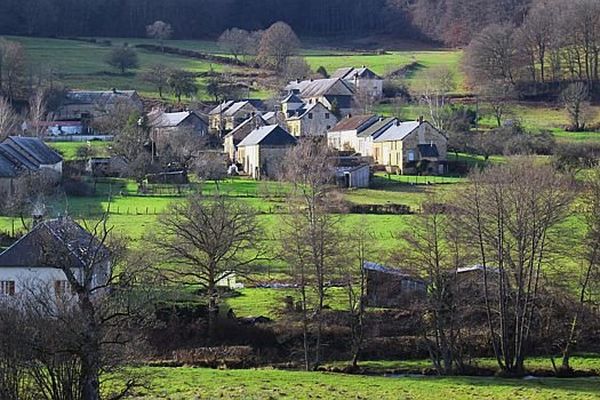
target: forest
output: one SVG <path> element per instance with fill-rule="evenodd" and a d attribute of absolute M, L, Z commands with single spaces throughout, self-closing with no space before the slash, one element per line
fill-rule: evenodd
<path fill-rule="evenodd" d="M 512 23 L 519 24 L 527 10 L 530 0 L 329 0 L 259 0 L 250 2 L 245 0 L 3 0 L 0 4 L 0 34 L 59 37 L 70 36 L 93 36 L 134 37 L 145 36 L 145 26 L 156 20 L 163 20 L 175 27 L 174 39 L 194 39 L 215 38 L 227 28 L 234 26 L 249 30 L 264 29 L 277 21 L 285 21 L 301 36 L 356 36 L 376 34 L 391 34 L 399 38 L 426 39 L 442 42 L 452 46 L 467 44 L 473 34 L 492 23 Z"/>

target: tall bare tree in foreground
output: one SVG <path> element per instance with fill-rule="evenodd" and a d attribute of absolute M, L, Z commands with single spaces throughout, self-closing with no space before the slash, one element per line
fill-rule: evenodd
<path fill-rule="evenodd" d="M 597 283 L 600 276 L 600 167 L 596 166 L 587 177 L 584 187 L 582 202 L 582 208 L 585 225 L 585 235 L 582 243 L 583 247 L 582 258 L 583 265 L 577 278 L 577 285 L 578 295 L 576 300 L 578 304 L 574 307 L 567 336 L 562 347 L 562 361 L 559 372 L 564 375 L 572 374 L 572 369 L 570 365 L 570 358 L 583 324 L 584 311 L 589 304 L 593 290 L 597 289 Z"/>
<path fill-rule="evenodd" d="M 288 202 L 289 212 L 283 220 L 282 244 L 283 256 L 290 268 L 290 273 L 296 284 L 299 292 L 302 317 L 304 358 L 305 366 L 307 370 L 320 364 L 322 357 L 321 353 L 323 324 L 322 316 L 326 298 L 327 282 L 332 279 L 338 268 L 341 254 L 341 233 L 338 226 L 338 218 L 330 214 L 332 207 L 332 181 L 334 177 L 334 165 L 331 152 L 321 143 L 305 140 L 290 150 L 286 158 L 287 163 L 284 178 L 294 185 Z M 314 345 L 311 344 L 311 337 L 314 333 Z"/>
<path fill-rule="evenodd" d="M 112 235 L 105 215 L 101 220 L 85 229 L 67 218 L 42 223 L 34 229 L 40 229 L 39 243 L 46 265 L 60 269 L 67 279 L 63 292 L 47 296 L 33 287 L 27 301 L 31 303 L 29 315 L 40 321 L 49 318 L 50 325 L 56 328 L 53 344 L 43 343 L 32 343 L 31 347 L 53 357 L 48 359 L 38 358 L 42 369 L 33 377 L 39 385 L 53 393 L 53 373 L 60 373 L 53 364 L 61 354 L 71 355 L 70 363 L 75 363 L 77 375 L 73 379 L 73 388 L 79 395 L 71 398 L 87 400 L 100 400 L 103 375 L 113 373 L 127 361 L 135 346 L 141 346 L 141 336 L 136 329 L 152 314 L 146 309 L 151 302 L 143 290 L 148 286 L 142 284 L 147 266 L 141 257 L 126 254 L 124 242 Z M 123 392 L 108 399 L 122 398 L 133 386 L 135 381 L 125 378 L 125 387 Z M 51 394 L 46 398 L 57 398 Z"/>
<path fill-rule="evenodd" d="M 40 87 L 32 95 L 29 100 L 29 117 L 28 119 L 30 123 L 30 133 L 37 137 L 41 136 L 45 133 L 46 129 L 43 123 L 46 119 L 47 109 L 46 94 L 46 90 Z"/>
<path fill-rule="evenodd" d="M 220 302 L 217 287 L 219 283 L 234 274 L 248 274 L 250 265 L 263 257 L 262 243 L 263 235 L 255 211 L 237 202 L 230 201 L 225 196 L 205 197 L 193 194 L 183 202 L 173 204 L 159 219 L 159 228 L 152 240 L 161 257 L 169 264 L 162 270 L 168 279 L 204 288 L 208 304 L 208 330 L 210 339 L 214 338 Z"/>
<path fill-rule="evenodd" d="M 528 158 L 511 159 L 504 165 L 494 166 L 470 176 L 470 184 L 460 192 L 454 203 L 456 210 L 452 224 L 459 226 L 470 251 L 484 270 L 484 293 L 489 332 L 493 348 L 499 367 L 507 374 L 519 374 L 523 372 L 524 362 L 529 350 L 529 339 L 535 322 L 544 267 L 548 262 L 556 243 L 560 241 L 557 225 L 566 217 L 573 196 L 569 179 L 553 170 L 550 166 L 539 164 Z"/>

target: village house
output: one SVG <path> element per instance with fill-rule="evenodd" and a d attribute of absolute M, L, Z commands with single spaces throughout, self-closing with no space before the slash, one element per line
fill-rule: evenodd
<path fill-rule="evenodd" d="M 365 262 L 363 268 L 366 275 L 366 290 L 367 306 L 372 307 L 382 307 L 399 308 L 404 307 L 425 296 L 427 291 L 427 283 L 421 279 L 398 269 L 390 268 L 380 264 L 372 262 Z"/>
<path fill-rule="evenodd" d="M 148 124 L 150 128 L 152 138 L 155 138 L 161 135 L 167 134 L 174 131 L 183 130 L 199 136 L 204 136 L 208 134 L 208 124 L 199 114 L 193 111 L 173 112 L 154 111 L 148 114 Z"/>
<path fill-rule="evenodd" d="M 238 144 L 238 158 L 241 162 L 245 173 L 255 179 L 276 178 L 281 173 L 286 153 L 292 146 L 296 144 L 296 138 L 278 125 L 267 125 L 255 129 Z"/>
<path fill-rule="evenodd" d="M 355 140 L 354 138 L 357 147 L 356 151 L 363 156 L 373 158 L 373 140 L 394 124 L 398 122 L 398 119 L 394 117 L 379 117 L 378 120 L 362 131 L 357 133 Z"/>
<path fill-rule="evenodd" d="M 251 100 L 234 101 L 230 100 L 222 103 L 209 112 L 209 128 L 211 132 L 219 133 L 232 130 L 251 117 L 262 112 L 264 108 L 262 101 L 249 99 Z"/>
<path fill-rule="evenodd" d="M 46 292 L 61 297 L 72 293 L 70 285 L 65 274 L 61 268 L 68 267 L 64 265 L 52 265 L 52 254 L 64 251 L 65 257 L 59 257 L 66 260 L 78 281 L 83 281 L 84 268 L 93 267 L 92 282 L 93 287 L 100 287 L 106 284 L 110 276 L 111 265 L 107 249 L 97 241 L 84 229 L 70 218 L 58 218 L 37 223 L 29 232 L 0 254 L 0 297 L 25 295 L 29 293 Z M 90 255 L 93 251 L 95 258 L 94 265 L 90 265 Z"/>
<path fill-rule="evenodd" d="M 379 120 L 376 115 L 367 115 L 353 116 L 349 115 L 327 132 L 327 141 L 329 146 L 339 151 L 347 151 L 358 152 L 359 144 L 358 135 Z"/>
<path fill-rule="evenodd" d="M 251 132 L 257 128 L 267 125 L 275 125 L 274 123 L 270 123 L 264 119 L 261 115 L 254 115 L 239 125 L 224 137 L 224 151 L 227 155 L 230 163 L 236 163 L 243 164 L 243 160 L 240 160 L 238 156 L 238 146 L 242 140 L 246 138 Z"/>
<path fill-rule="evenodd" d="M 399 122 L 394 123 L 373 139 L 373 158 L 376 163 L 385 166 L 388 172 L 403 174 L 419 173 L 434 174 L 442 174 L 446 171 L 447 157 L 447 139 L 445 135 L 436 129 L 428 122 L 421 118 L 417 121 Z"/>
<path fill-rule="evenodd" d="M 8 136 L 0 145 L 0 193 L 11 195 L 17 190 L 19 184 L 29 176 L 36 175 L 42 175 L 47 178 L 51 182 L 58 182 L 62 175 L 62 170 L 63 158 L 56 152 L 49 147 L 39 138 L 14 136 Z"/>
<path fill-rule="evenodd" d="M 313 136 L 320 136 L 324 137 L 327 135 L 327 131 L 333 126 L 337 124 L 337 118 L 324 105 L 318 102 L 305 108 L 298 109 L 295 114 L 287 118 L 286 121 L 289 132 L 296 137 Z"/>
<path fill-rule="evenodd" d="M 68 121 L 82 121 L 86 125 L 95 118 L 109 113 L 120 105 L 130 107 L 140 112 L 143 110 L 143 104 L 141 99 L 137 92 L 133 90 L 125 90 L 123 91 L 114 89 L 109 91 L 102 91 L 72 90 L 67 92 L 61 104 L 53 116 L 55 120 Z"/>
<path fill-rule="evenodd" d="M 339 69 L 334 72 L 331 77 L 341 79 L 348 83 L 352 84 L 355 88 L 357 93 L 363 93 L 375 99 L 380 99 L 383 95 L 383 79 L 364 65 L 360 68 L 348 67 Z"/>
<path fill-rule="evenodd" d="M 353 105 L 353 101 L 355 93 L 353 86 L 341 79 L 332 78 L 330 79 L 324 79 L 297 81 L 290 82 L 284 89 L 289 93 L 293 93 L 299 97 L 306 105 L 311 106 L 318 103 L 322 104 L 334 114 L 341 116 L 345 116 L 351 113 Z"/>

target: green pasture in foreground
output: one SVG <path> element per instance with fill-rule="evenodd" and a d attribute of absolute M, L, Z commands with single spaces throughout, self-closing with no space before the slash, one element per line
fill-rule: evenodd
<path fill-rule="evenodd" d="M 498 400 L 538 400 L 563 399 L 580 400 L 597 399 L 600 394 L 600 379 L 542 379 L 522 380 L 490 378 L 458 377 L 441 378 L 435 377 L 374 377 L 315 372 L 286 371 L 267 369 L 233 370 L 217 370 L 197 368 L 164 368 L 146 367 L 135 370 L 149 375 L 150 387 L 140 391 L 136 399 L 167 399 L 172 400 L 205 399 L 253 399 L 257 400 L 278 399 L 377 399 L 446 400 L 450 399 L 471 400 L 491 399 Z"/>

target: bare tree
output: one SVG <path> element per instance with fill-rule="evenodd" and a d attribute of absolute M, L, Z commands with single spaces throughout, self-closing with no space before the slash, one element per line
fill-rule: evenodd
<path fill-rule="evenodd" d="M 244 56 L 247 54 L 248 44 L 247 42 L 249 38 L 250 33 L 248 31 L 234 27 L 223 32 L 218 39 L 218 43 L 221 48 L 231 54 L 237 60 L 239 56 Z"/>
<path fill-rule="evenodd" d="M 166 65 L 160 64 L 155 64 L 150 66 L 149 70 L 144 72 L 142 76 L 142 80 L 149 83 L 154 86 L 155 86 L 159 93 L 159 95 L 162 99 L 164 89 L 168 87 L 168 78 L 170 73 L 170 69 Z"/>
<path fill-rule="evenodd" d="M 259 61 L 262 66 L 279 72 L 283 71 L 287 63 L 288 59 L 296 54 L 300 45 L 300 41 L 290 26 L 283 22 L 276 22 L 267 29 L 262 36 L 259 49 L 258 56 Z"/>
<path fill-rule="evenodd" d="M 489 107 L 496 121 L 498 127 L 502 127 L 502 120 L 509 110 L 510 105 L 510 101 L 517 97 L 513 87 L 513 86 L 503 81 L 493 81 L 480 87 L 480 95 L 485 102 Z"/>
<path fill-rule="evenodd" d="M 436 128 L 443 132 L 447 129 L 449 114 L 449 100 L 448 96 L 455 87 L 454 73 L 449 69 L 445 67 L 437 67 L 428 71 L 425 79 L 423 88 L 421 90 L 421 101 L 428 106 L 431 122 Z"/>
<path fill-rule="evenodd" d="M 8 136 L 15 133 L 16 129 L 17 130 L 19 119 L 13 108 L 8 101 L 8 100 L 0 96 L 0 140 L 4 140 Z"/>
<path fill-rule="evenodd" d="M 585 120 L 587 111 L 589 107 L 589 92 L 586 84 L 582 82 L 575 82 L 566 87 L 561 94 L 561 99 L 570 119 L 571 125 L 571 129 L 574 131 L 581 131 L 585 129 Z"/>
<path fill-rule="evenodd" d="M 568 331 L 562 347 L 562 362 L 559 370 L 555 367 L 561 375 L 571 375 L 573 371 L 570 364 L 570 360 L 573 349 L 576 345 L 583 323 L 584 311 L 588 308 L 594 286 L 594 279 L 599 276 L 600 268 L 600 167 L 596 166 L 588 176 L 584 186 L 582 206 L 586 230 L 584 235 L 582 257 L 583 265 L 576 280 L 578 295 L 576 300 L 578 304 L 573 309 Z"/>
<path fill-rule="evenodd" d="M 530 61 L 530 69 L 532 72 L 532 80 L 535 82 L 537 78 L 536 70 L 539 65 L 539 76 L 541 82 L 545 82 L 545 76 L 547 53 L 553 39 L 554 32 L 558 26 L 556 10 L 549 6 L 549 2 L 545 1 L 538 1 L 530 9 L 520 31 L 521 36 L 524 40 Z"/>
<path fill-rule="evenodd" d="M 167 83 L 171 91 L 177 98 L 178 102 L 181 102 L 182 95 L 183 96 L 191 97 L 197 93 L 198 87 L 196 83 L 195 78 L 193 74 L 187 71 L 179 69 L 172 69 L 169 74 L 167 78 Z"/>
<path fill-rule="evenodd" d="M 288 202 L 290 212 L 283 221 L 282 244 L 283 256 L 290 268 L 290 274 L 299 291 L 303 332 L 303 344 L 305 369 L 321 364 L 321 356 L 323 321 L 323 313 L 326 297 L 327 283 L 337 273 L 342 253 L 340 247 L 338 218 L 330 214 L 332 206 L 332 184 L 334 176 L 334 165 L 331 152 L 318 141 L 305 140 L 290 150 L 286 158 L 286 167 L 283 178 L 292 183 L 294 188 Z M 314 345 L 310 345 L 314 327 Z"/>
<path fill-rule="evenodd" d="M 134 49 L 126 45 L 124 45 L 115 48 L 108 54 L 105 61 L 109 65 L 119 70 L 124 75 L 127 70 L 136 68 L 139 66 L 139 62 L 137 54 Z"/>
<path fill-rule="evenodd" d="M 502 165 L 493 166 L 481 172 L 473 173 L 470 177 L 470 185 L 461 192 L 453 203 L 455 210 L 451 223 L 461 227 L 461 233 L 469 251 L 483 267 L 484 293 L 488 327 L 492 345 L 499 367 L 508 374 L 523 374 L 524 361 L 529 351 L 529 340 L 535 321 L 536 311 L 539 307 L 539 293 L 543 278 L 543 267 L 548 262 L 554 248 L 553 244 L 560 241 L 558 225 L 567 215 L 573 196 L 569 179 L 553 170 L 550 166 L 536 164 L 532 159 L 519 158 Z"/>
<path fill-rule="evenodd" d="M 5 96 L 11 103 L 24 89 L 27 67 L 26 69 L 26 57 L 24 47 L 19 43 L 0 38 L 0 95 Z"/>
<path fill-rule="evenodd" d="M 429 286 L 427 295 L 422 305 L 424 316 L 422 329 L 431 360 L 438 373 L 442 375 L 447 375 L 461 371 L 464 366 L 462 351 L 462 317 L 463 313 L 460 309 L 459 294 L 455 288 L 457 271 L 464 261 L 457 237 L 444 212 L 446 205 L 440 202 L 436 196 L 432 196 L 423 205 L 424 212 L 410 230 L 406 231 L 403 236 L 405 246 L 400 257 L 404 262 L 405 268 L 409 269 L 415 265 L 419 266 L 424 273 Z"/>
<path fill-rule="evenodd" d="M 28 119 L 31 126 L 31 133 L 35 136 L 39 137 L 45 134 L 46 130 L 46 126 L 43 125 L 46 120 L 47 114 L 46 90 L 42 88 L 38 88 L 30 98 L 29 101 L 29 117 Z"/>
<path fill-rule="evenodd" d="M 161 271 L 169 279 L 186 284 L 199 286 L 204 290 L 208 305 L 208 333 L 210 339 L 214 339 L 220 300 L 216 285 L 234 274 L 248 274 L 251 264 L 263 257 L 262 244 L 263 236 L 255 211 L 238 202 L 232 202 L 223 196 L 205 197 L 194 195 L 189 197 L 183 202 L 174 203 L 159 219 L 159 227 L 154 238 L 150 239 L 163 259 L 168 263 Z"/>
<path fill-rule="evenodd" d="M 215 184 L 219 191 L 219 181 L 223 179 L 227 176 L 227 163 L 224 154 L 220 152 L 210 151 L 203 151 L 196 156 L 192 168 L 198 178 L 204 180 L 212 180 Z"/>
<path fill-rule="evenodd" d="M 170 39 L 173 33 L 173 30 L 170 24 L 159 20 L 158 20 L 153 23 L 147 26 L 146 27 L 146 32 L 148 37 L 156 39 L 159 41 L 162 50 L 164 53 L 164 41 Z"/>

